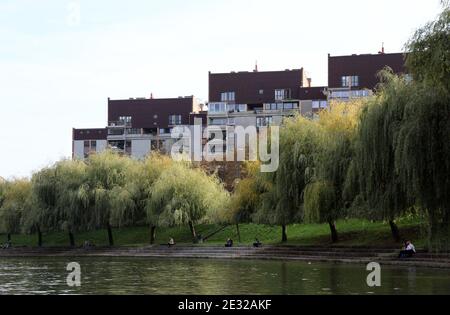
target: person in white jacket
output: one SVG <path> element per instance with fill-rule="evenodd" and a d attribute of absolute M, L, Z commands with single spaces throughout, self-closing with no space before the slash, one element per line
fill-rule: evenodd
<path fill-rule="evenodd" d="M 409 258 L 413 257 L 416 252 L 415 246 L 409 240 L 405 242 L 405 245 L 404 250 L 401 251 L 399 255 L 399 258 Z"/>

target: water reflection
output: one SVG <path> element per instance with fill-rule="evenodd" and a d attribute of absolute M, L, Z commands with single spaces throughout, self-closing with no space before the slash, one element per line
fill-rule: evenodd
<path fill-rule="evenodd" d="M 137 258 L 132 259 L 92 258 L 85 258 L 76 259 L 82 266 L 82 288 L 71 288 L 66 285 L 66 266 L 71 260 L 60 258 L 52 258 L 0 259 L 0 294 L 215 294 L 219 295 L 244 294 L 450 294 L 450 274 L 447 270 L 412 268 L 414 267 L 382 267 L 382 288 L 369 288 L 366 284 L 367 272 L 364 265 L 347 265 L 328 263 L 309 263 L 286 261 L 181 260 L 161 260 Z"/>

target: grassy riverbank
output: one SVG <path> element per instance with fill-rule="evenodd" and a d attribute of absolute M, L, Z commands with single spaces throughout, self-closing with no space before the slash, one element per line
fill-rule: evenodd
<path fill-rule="evenodd" d="M 363 246 L 384 247 L 399 246 L 392 239 L 388 223 L 351 219 L 338 221 L 337 226 L 341 241 L 336 245 L 349 246 Z M 328 225 L 310 224 L 297 224 L 288 227 L 288 244 L 303 245 L 330 245 L 330 238 Z M 251 244 L 256 236 L 265 244 L 279 244 L 281 237 L 281 228 L 276 226 L 269 226 L 250 224 L 240 224 L 241 244 Z M 149 227 L 144 227 L 113 229 L 115 245 L 120 246 L 144 246 L 149 244 Z M 397 221 L 403 238 L 412 239 L 417 246 L 422 248 L 425 244 L 425 236 L 424 229 L 417 218 L 404 218 Z M 190 232 L 188 227 L 179 227 L 177 228 L 162 228 L 157 230 L 156 237 L 156 244 L 166 243 L 171 236 L 180 244 L 191 244 Z M 75 234 L 76 245 L 81 245 L 85 240 L 89 240 L 99 246 L 108 244 L 106 229 Z M 236 226 L 229 226 L 222 231 L 209 238 L 205 244 L 223 244 L 229 236 L 238 244 L 238 238 Z M 57 233 L 43 234 L 44 246 L 68 246 L 68 238 L 67 233 Z M 37 235 L 12 235 L 13 246 L 35 246 L 37 242 Z M 206 236 L 220 228 L 216 225 L 200 225 L 196 227 L 199 234 Z M 6 241 L 6 236 L 1 234 L 0 243 Z"/>

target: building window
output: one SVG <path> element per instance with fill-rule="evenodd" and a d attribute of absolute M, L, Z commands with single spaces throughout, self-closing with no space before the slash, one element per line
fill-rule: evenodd
<path fill-rule="evenodd" d="M 262 89 L 259 90 L 259 95 L 263 95 L 264 94 L 264 90 Z"/>
<path fill-rule="evenodd" d="M 128 128 L 127 130 L 126 128 L 126 133 L 130 135 L 140 135 L 141 133 L 141 129 L 135 128 Z"/>
<path fill-rule="evenodd" d="M 264 109 L 268 111 L 272 111 L 279 110 L 277 111 L 286 110 L 290 110 L 297 109 L 298 107 L 298 103 L 293 103 L 290 102 L 286 103 L 272 103 L 264 104 Z"/>
<path fill-rule="evenodd" d="M 243 112 L 247 111 L 247 105 L 243 104 L 228 104 L 227 107 L 227 111 L 230 112 Z"/>
<path fill-rule="evenodd" d="M 171 134 L 172 130 L 171 128 L 163 128 L 159 129 L 159 134 Z"/>
<path fill-rule="evenodd" d="M 181 125 L 182 116 L 180 115 L 170 115 L 169 118 L 169 125 Z"/>
<path fill-rule="evenodd" d="M 359 76 L 343 76 L 342 75 L 341 80 L 342 87 L 358 87 L 359 85 Z"/>
<path fill-rule="evenodd" d="M 209 106 L 209 112 L 214 113 L 225 113 L 226 111 L 226 104 L 224 103 L 211 103 L 207 106 Z"/>
<path fill-rule="evenodd" d="M 292 103 L 285 103 L 284 105 L 284 109 L 286 110 L 290 110 L 294 109 L 294 104 Z"/>
<path fill-rule="evenodd" d="M 119 118 L 119 122 L 125 124 L 131 124 L 132 120 L 132 117 L 130 116 L 120 116 Z"/>
<path fill-rule="evenodd" d="M 124 135 L 125 130 L 123 129 L 108 129 L 108 135 L 113 136 L 119 136 Z"/>
<path fill-rule="evenodd" d="M 84 142 L 84 157 L 87 158 L 92 152 L 96 152 L 97 145 L 97 141 L 95 140 L 87 140 L 85 141 Z"/>
<path fill-rule="evenodd" d="M 275 92 L 275 99 L 276 101 L 280 101 L 284 100 L 292 98 L 291 97 L 291 90 L 289 89 L 276 89 Z"/>
<path fill-rule="evenodd" d="M 257 127 L 267 127 L 271 125 L 272 125 L 273 121 L 273 117 L 267 116 L 269 117 L 257 117 Z"/>
<path fill-rule="evenodd" d="M 368 90 L 354 90 L 356 91 L 351 91 L 350 96 L 354 98 L 361 98 L 370 96 L 370 91 Z"/>
<path fill-rule="evenodd" d="M 235 125 L 236 123 L 235 122 L 235 118 L 228 118 L 228 125 L 231 126 Z"/>
<path fill-rule="evenodd" d="M 328 102 L 323 100 L 316 100 L 312 101 L 312 108 L 315 109 L 324 109 L 328 108 Z"/>
<path fill-rule="evenodd" d="M 227 125 L 228 120 L 223 118 L 214 118 L 210 120 L 210 125 L 220 126 Z"/>
<path fill-rule="evenodd" d="M 221 94 L 221 101 L 224 102 L 234 102 L 235 100 L 235 92 L 224 92 L 222 93 Z"/>

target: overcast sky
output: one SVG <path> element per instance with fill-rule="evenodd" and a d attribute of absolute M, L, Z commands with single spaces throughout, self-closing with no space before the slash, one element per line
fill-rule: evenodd
<path fill-rule="evenodd" d="M 327 85 L 327 54 L 377 53 L 384 41 L 387 52 L 399 52 L 414 30 L 436 16 L 440 9 L 439 0 L 343 0 L 339 1 L 311 0 L 171 0 L 157 1 L 119 0 L 0 0 L 0 176 L 7 178 L 15 176 L 30 176 L 32 172 L 61 158 L 71 156 L 72 145 L 71 138 L 72 128 L 102 127 L 106 125 L 107 98 L 149 97 L 151 92 L 156 97 L 172 97 L 193 95 L 206 101 L 208 71 L 221 72 L 253 70 L 256 59 L 260 70 L 280 70 L 304 67 L 312 77 L 314 85 Z"/>

